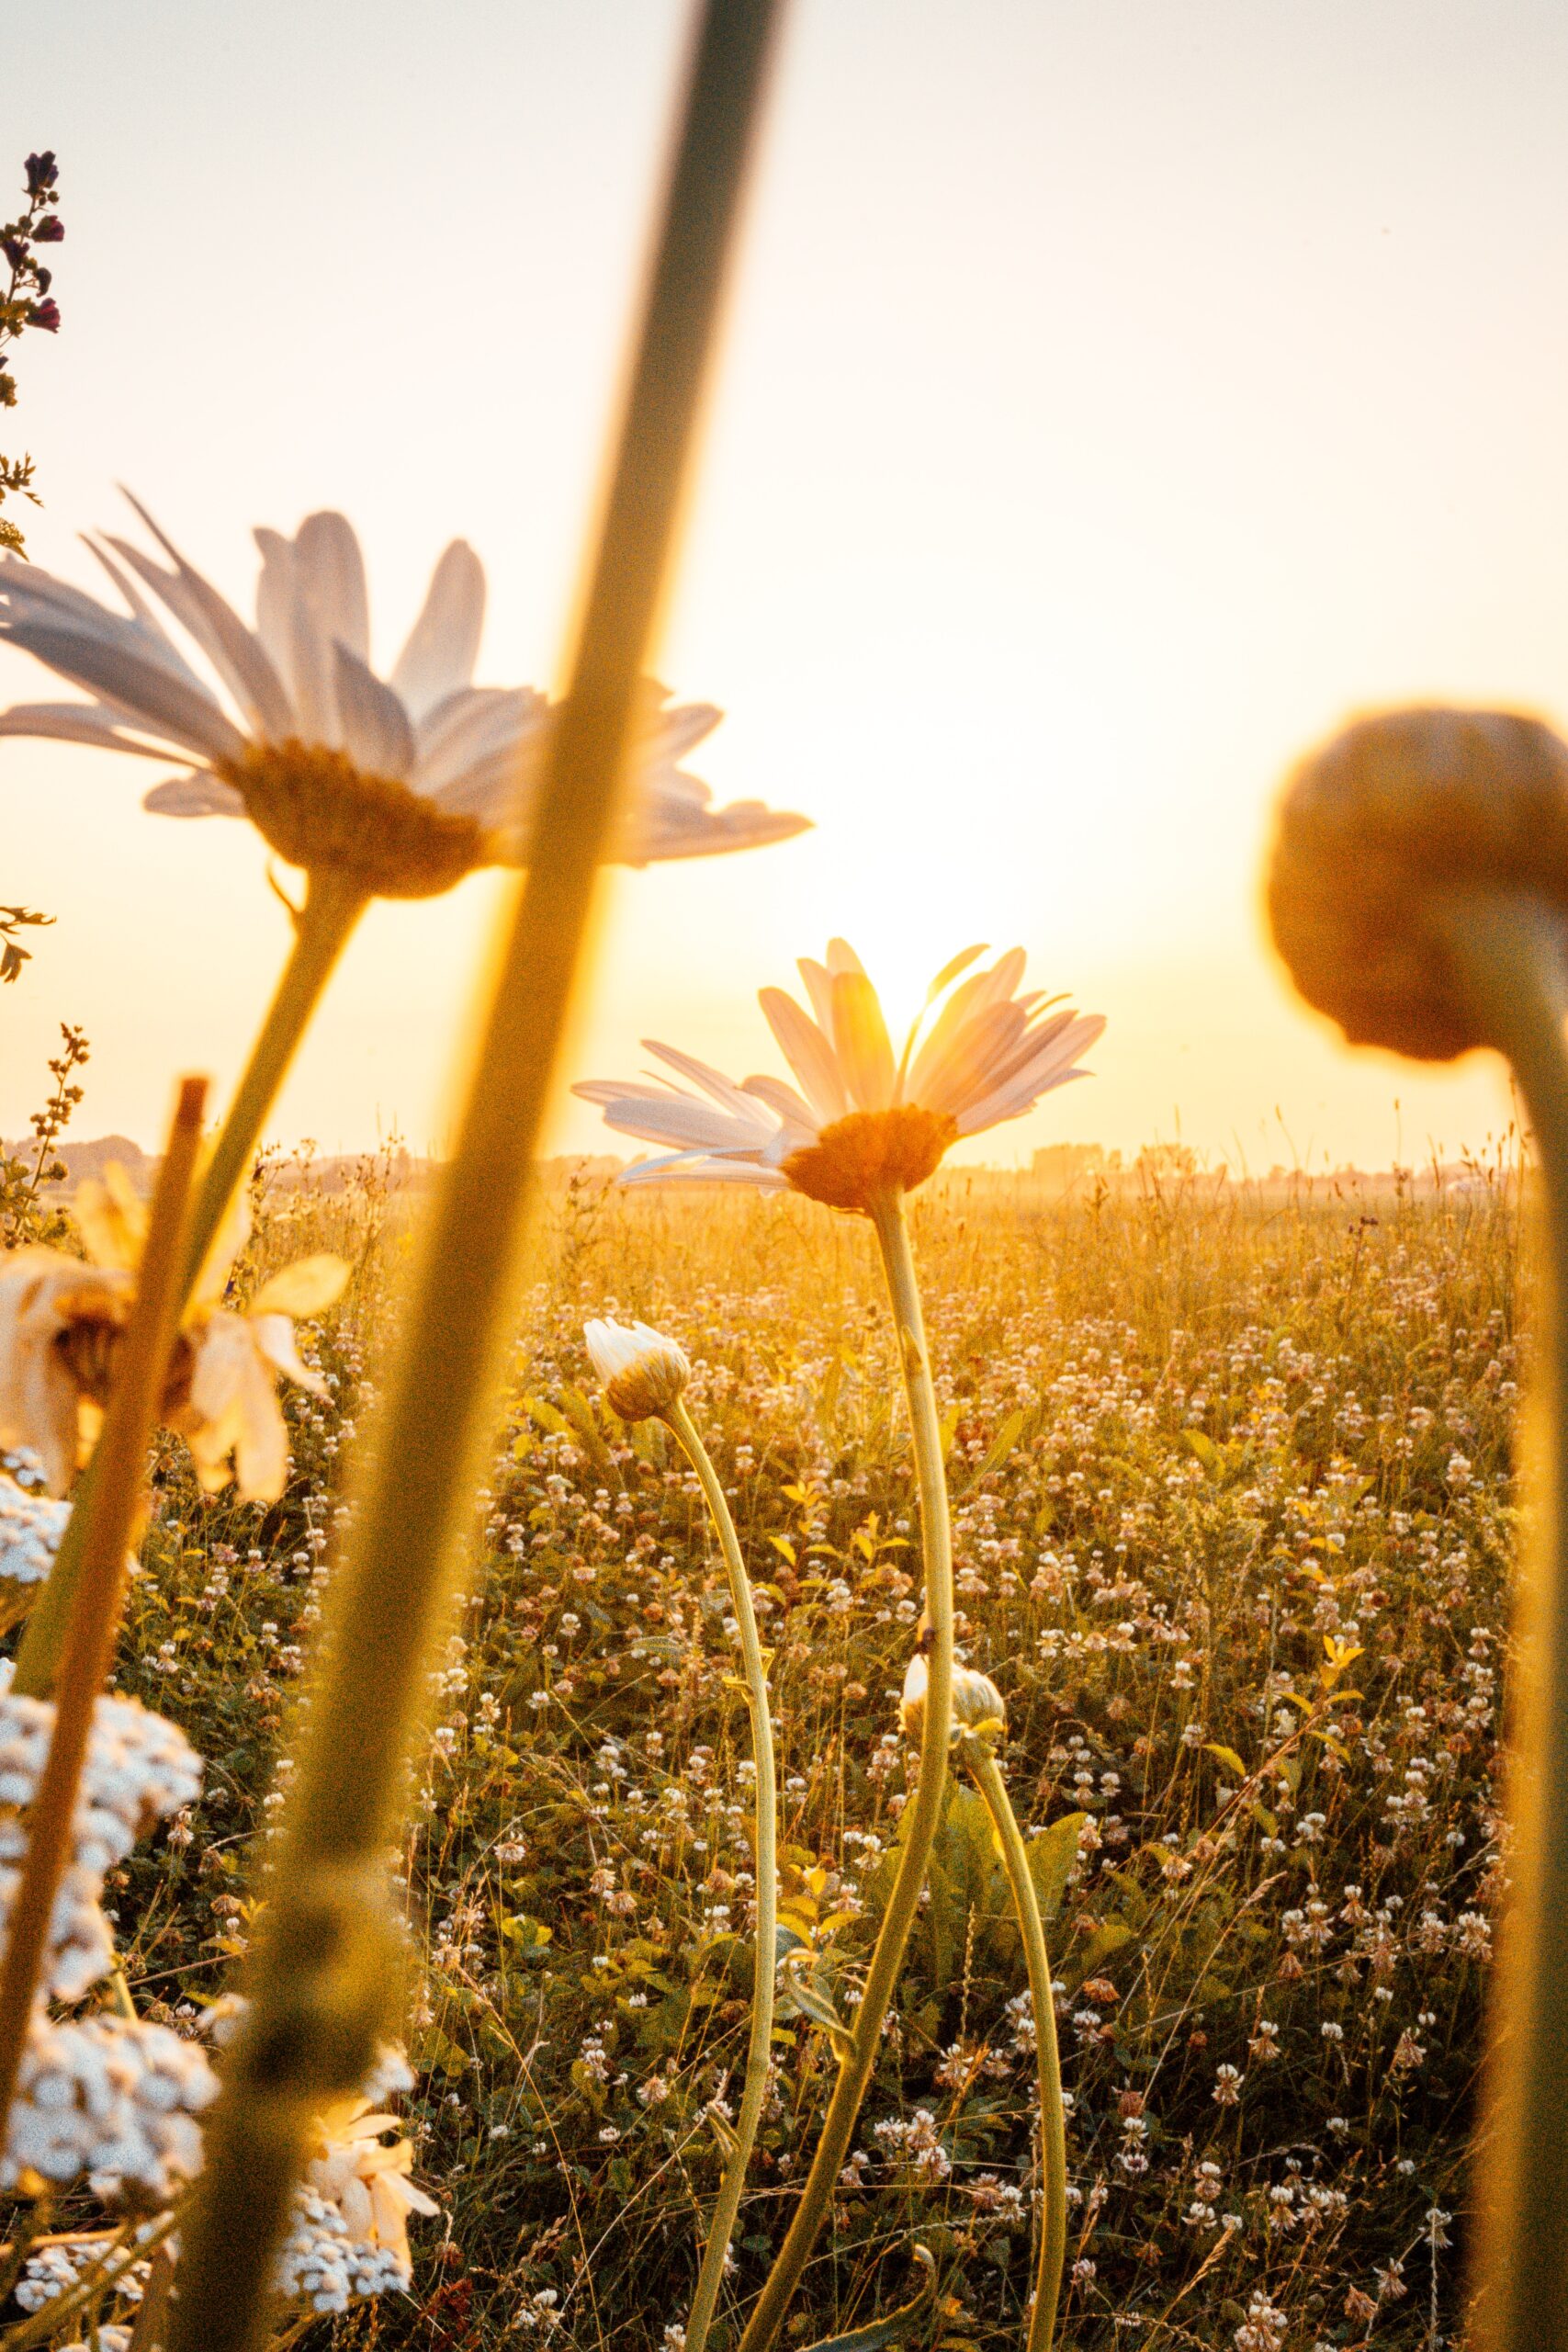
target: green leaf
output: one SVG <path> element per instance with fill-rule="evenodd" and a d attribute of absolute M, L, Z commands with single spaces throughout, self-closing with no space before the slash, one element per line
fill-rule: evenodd
<path fill-rule="evenodd" d="M 1181 1437 L 1190 1451 L 1212 1477 L 1217 1475 L 1219 1464 L 1219 1454 L 1213 1442 L 1202 1430 L 1189 1427 L 1182 1430 Z"/>
<path fill-rule="evenodd" d="M 537 1428 L 547 1434 L 564 1435 L 569 1433 L 569 1425 L 561 1412 L 545 1399 L 529 1396 L 523 1400 L 525 1412 Z"/>
<path fill-rule="evenodd" d="M 985 1478 L 1001 1466 L 1012 1451 L 1024 1427 L 1025 1416 L 1021 1410 L 1016 1409 L 1008 1415 L 998 1429 L 986 1455 L 975 1472 L 969 1483 L 971 1487 L 978 1486 Z"/>
<path fill-rule="evenodd" d="M 1212 1755 L 1239 1780 L 1245 1781 L 1248 1776 L 1247 1768 L 1238 1753 L 1232 1747 L 1218 1742 L 1205 1742 L 1205 1751 Z"/>
<path fill-rule="evenodd" d="M 604 1471 L 612 1465 L 612 1457 L 598 1422 L 592 1401 L 577 1388 L 568 1387 L 561 1392 L 561 1407 L 573 1430 L 581 1441 L 595 1466 Z"/>
<path fill-rule="evenodd" d="M 1081 1810 L 1064 1816 L 1037 1837 L 1026 1841 L 1026 1858 L 1043 1922 L 1049 1923 L 1058 1914 L 1068 1877 L 1077 1858 L 1079 1831 L 1087 1816 Z"/>

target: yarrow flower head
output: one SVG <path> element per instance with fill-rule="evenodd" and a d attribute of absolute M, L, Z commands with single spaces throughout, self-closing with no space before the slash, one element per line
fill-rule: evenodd
<path fill-rule="evenodd" d="M 626 1327 L 611 1319 L 592 1319 L 584 1326 L 584 1338 L 592 1365 L 614 1411 L 624 1420 L 633 1422 L 664 1413 L 682 1396 L 690 1379 L 691 1366 L 680 1345 L 640 1321 Z"/>
<path fill-rule="evenodd" d="M 88 1179 L 78 1190 L 73 1209 L 90 1262 L 40 1246 L 17 1249 L 0 1261 L 0 1444 L 35 1449 L 55 1492 L 65 1490 L 96 1435 L 130 1306 L 146 1228 L 146 1212 L 121 1168 L 111 1165 L 103 1182 Z M 350 1272 L 344 1261 L 326 1252 L 298 1261 L 265 1281 L 243 1314 L 221 1305 L 230 1262 L 244 1238 L 243 1216 L 236 1216 L 209 1258 L 186 1316 L 162 1403 L 163 1419 L 186 1439 L 204 1488 L 214 1492 L 233 1477 L 241 1498 L 272 1499 L 281 1493 L 288 1475 L 287 1431 L 275 1390 L 278 1374 L 319 1396 L 325 1384 L 299 1359 L 292 1318 L 319 1314 L 338 1297 Z"/>
<path fill-rule="evenodd" d="M 954 1736 L 968 1732 L 1002 1734 L 1006 1729 L 1006 1704 L 995 1683 L 980 1671 L 959 1665 L 953 1669 L 952 1726 Z M 900 1701 L 900 1722 L 908 1739 L 918 1744 L 922 1735 L 929 1682 L 927 1657 L 919 1650 L 909 1659 Z"/>
<path fill-rule="evenodd" d="M 180 763 L 186 772 L 153 787 L 143 805 L 171 817 L 248 816 L 280 858 L 312 874 L 330 871 L 356 897 L 419 898 L 444 892 L 478 865 L 520 863 L 553 714 L 542 693 L 472 684 L 486 600 L 483 569 L 465 541 L 453 541 L 439 560 L 423 610 L 386 680 L 371 669 L 367 577 L 355 532 L 340 513 L 312 514 L 293 538 L 262 529 L 256 626 L 252 630 L 137 505 L 169 566 L 112 534 L 89 545 L 127 603 L 119 612 L 19 559 L 0 564 L 0 634 L 96 700 L 20 706 L 0 715 L 0 733 L 53 738 Z M 709 789 L 678 763 L 719 720 L 710 706 L 670 707 L 667 690 L 649 684 L 632 756 L 638 785 L 615 858 L 630 865 L 726 852 L 784 839 L 805 829 L 807 820 L 749 801 L 714 809 Z M 212 674 L 204 678 L 168 630 L 144 589 L 171 615 Z"/>
<path fill-rule="evenodd" d="M 587 1082 L 573 1091 L 602 1107 L 611 1129 L 671 1148 L 669 1156 L 628 1170 L 626 1182 L 695 1176 L 794 1189 L 834 1207 L 865 1211 L 885 1193 L 908 1191 L 930 1178 L 953 1143 L 1026 1114 L 1045 1093 L 1087 1073 L 1077 1062 L 1105 1024 L 1039 992 L 1018 993 L 1026 963 L 1022 949 L 1011 949 L 986 970 L 970 970 L 987 950 L 968 948 L 940 972 L 899 1057 L 896 1057 L 879 1000 L 858 957 L 843 940 L 834 940 L 823 964 L 802 958 L 799 967 L 812 1012 L 776 988 L 760 991 L 761 1008 L 800 1086 L 757 1075 L 738 1086 L 705 1064 L 650 1039 L 648 1049 L 692 1086 L 661 1080 Z"/>

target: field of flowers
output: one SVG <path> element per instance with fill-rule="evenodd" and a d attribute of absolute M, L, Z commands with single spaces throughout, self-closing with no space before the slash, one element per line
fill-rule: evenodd
<path fill-rule="evenodd" d="M 1495 1788 L 1517 1365 L 1515 1183 L 1505 1172 L 1443 1193 L 1306 1186 L 1264 1195 L 1190 1180 L 1048 1203 L 1027 1186 L 959 1171 L 913 1204 L 954 1508 L 961 1655 L 995 1678 L 1010 1710 L 1003 1760 L 1047 1913 L 1070 2112 L 1067 2345 L 1279 2346 L 1453 2340 L 1477 2033 L 1501 1881 Z M 586 1316 L 634 1313 L 679 1336 L 696 1367 L 687 1399 L 721 1469 L 771 1645 L 781 1781 L 782 1945 L 809 1948 L 811 1984 L 852 2018 L 912 1766 L 896 1709 L 918 1607 L 909 1448 L 869 1232 L 788 1196 L 631 1194 L 583 1177 L 553 1190 L 477 1540 L 473 1599 L 449 1644 L 401 1875 L 422 1971 L 410 1991 L 416 2177 L 444 2212 L 414 2225 L 415 2290 L 299 2326 L 311 2343 L 676 2347 L 743 2067 L 750 1975 L 750 1747 L 724 1578 L 696 1483 L 655 1421 L 626 1430 L 600 1402 L 581 1339 Z M 252 1895 L 282 1790 L 346 1451 L 372 1400 L 408 1211 L 372 1170 L 328 1200 L 266 1179 L 242 1279 L 323 1245 L 351 1259 L 355 1280 L 317 1333 L 330 1398 L 290 1396 L 291 1485 L 276 1506 L 198 1495 L 184 1451 L 167 1439 L 122 1646 L 119 1688 L 174 1718 L 209 1762 L 205 1792 L 111 1879 L 130 1991 L 141 2013 L 189 2034 L 247 1942 Z M 957 1778 L 874 2088 L 789 2341 L 805 2344 L 888 2312 L 916 2292 L 915 2242 L 936 2257 L 941 2290 L 908 2340 L 950 2347 L 1015 2346 L 1031 2279 L 1038 2105 L 1020 1941 L 981 1801 Z M 782 1990 L 775 2072 L 739 2228 L 721 2344 L 769 2265 L 831 2080 L 828 2036 Z"/>

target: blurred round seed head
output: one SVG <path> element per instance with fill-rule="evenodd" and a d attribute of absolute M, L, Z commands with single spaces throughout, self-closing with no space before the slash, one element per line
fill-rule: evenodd
<path fill-rule="evenodd" d="M 1444 942 L 1443 925 L 1465 894 L 1518 892 L 1568 911 L 1568 745 L 1540 720 L 1507 712 L 1416 707 L 1359 719 L 1296 767 L 1280 806 L 1267 883 L 1267 903 L 1274 941 L 1303 998 L 1337 1021 L 1350 1043 L 1380 1046 L 1422 1059 L 1445 1061 L 1488 1041 L 1461 989 Z"/>

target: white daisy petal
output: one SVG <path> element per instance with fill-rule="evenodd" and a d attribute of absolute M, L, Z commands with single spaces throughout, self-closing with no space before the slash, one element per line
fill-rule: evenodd
<path fill-rule="evenodd" d="M 373 775 L 406 780 L 412 772 L 415 755 L 414 740 L 407 713 L 397 695 L 373 674 L 365 662 L 340 642 L 334 645 L 335 690 L 345 750 L 358 766 Z"/>
<path fill-rule="evenodd" d="M 164 571 L 130 543 L 110 535 L 108 542 L 118 555 L 165 604 L 205 653 L 243 711 L 252 729 L 269 741 L 283 741 L 292 729 L 290 700 L 263 647 L 230 606 L 225 599 L 184 559 L 140 503 L 127 492 L 139 517 L 159 541 L 175 567 L 173 573 Z"/>
<path fill-rule="evenodd" d="M 447 546 L 436 566 L 424 604 L 392 671 L 389 682 L 416 722 L 446 697 L 469 684 L 478 653 L 485 609 L 485 576 L 478 557 L 464 540 L 458 539 Z"/>
<path fill-rule="evenodd" d="M 51 739 L 94 745 L 162 761 L 175 755 L 175 746 L 143 741 L 125 730 L 125 722 L 103 707 L 90 703 L 20 705 L 0 713 L 0 735 Z"/>
<path fill-rule="evenodd" d="M 851 1105 L 835 1056 L 823 1032 L 785 991 L 769 987 L 759 991 L 759 1002 L 780 1046 L 804 1089 L 819 1124 L 829 1124 L 845 1115 Z"/>
<path fill-rule="evenodd" d="M 192 818 L 213 816 L 243 817 L 245 813 L 243 799 L 238 792 L 211 775 L 200 771 L 171 778 L 149 789 L 141 805 L 150 812 L 169 817 Z"/>
<path fill-rule="evenodd" d="M 157 729 L 174 741 L 212 759 L 234 759 L 244 748 L 244 740 L 210 695 L 141 653 L 61 628 L 11 621 L 4 628 L 4 638 L 35 655 L 59 674 L 93 692 L 131 719 Z"/>
<path fill-rule="evenodd" d="M 369 662 L 368 596 L 363 558 L 353 526 L 341 513 L 326 509 L 306 517 L 295 538 L 296 581 L 325 640 L 344 645 L 363 662 Z"/>

